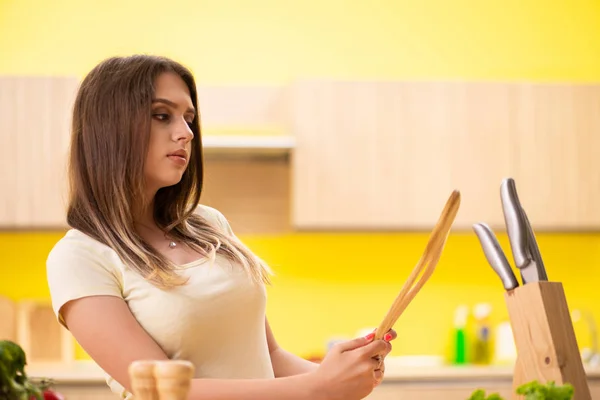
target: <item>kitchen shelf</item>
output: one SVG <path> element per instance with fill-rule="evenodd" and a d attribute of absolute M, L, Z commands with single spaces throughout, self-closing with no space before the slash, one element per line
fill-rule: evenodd
<path fill-rule="evenodd" d="M 243 151 L 247 153 L 253 154 L 265 152 L 271 153 L 275 152 L 280 153 L 289 153 L 296 145 L 295 139 L 291 136 L 262 136 L 240 135 L 207 135 L 202 138 L 203 148 L 209 151 L 215 151 L 236 152 Z"/>

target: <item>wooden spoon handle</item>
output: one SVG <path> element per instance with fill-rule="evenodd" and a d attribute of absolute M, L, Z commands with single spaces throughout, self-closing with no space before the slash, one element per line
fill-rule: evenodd
<path fill-rule="evenodd" d="M 460 206 L 460 192 L 453 191 L 446 203 L 444 208 L 431 234 L 423 254 L 407 280 L 381 323 L 375 333 L 375 339 L 381 339 L 393 326 L 412 300 L 431 276 L 440 258 L 451 228 Z M 422 273 L 421 277 L 417 282 L 417 277 Z"/>

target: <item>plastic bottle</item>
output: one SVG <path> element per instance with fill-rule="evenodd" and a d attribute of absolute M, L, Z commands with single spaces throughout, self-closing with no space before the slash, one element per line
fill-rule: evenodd
<path fill-rule="evenodd" d="M 510 321 L 503 321 L 497 325 L 495 329 L 494 350 L 494 355 L 493 362 L 497 365 L 514 365 L 517 357 L 517 353 Z"/>
<path fill-rule="evenodd" d="M 453 354 L 452 363 L 456 365 L 463 365 L 467 363 L 467 335 L 466 328 L 469 312 L 469 308 L 465 305 L 461 305 L 455 310 L 453 340 Z"/>
<path fill-rule="evenodd" d="M 487 303 L 482 303 L 475 305 L 473 313 L 475 320 L 475 334 L 473 338 L 472 363 L 480 365 L 486 365 L 490 364 L 493 356 L 492 352 L 491 337 L 491 329 L 489 319 L 492 309 L 491 305 Z"/>

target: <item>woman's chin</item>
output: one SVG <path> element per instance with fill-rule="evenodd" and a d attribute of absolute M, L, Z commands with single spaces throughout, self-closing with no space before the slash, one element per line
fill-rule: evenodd
<path fill-rule="evenodd" d="M 168 181 L 165 182 L 165 186 L 163 187 L 168 187 L 176 185 L 181 182 L 181 177 L 179 177 L 179 178 Z"/>
<path fill-rule="evenodd" d="M 177 175 L 175 176 L 167 177 L 163 177 L 162 176 L 160 180 L 155 180 L 156 184 L 154 185 L 159 189 L 165 188 L 173 186 L 177 184 L 181 181 L 182 177 L 182 175 Z"/>

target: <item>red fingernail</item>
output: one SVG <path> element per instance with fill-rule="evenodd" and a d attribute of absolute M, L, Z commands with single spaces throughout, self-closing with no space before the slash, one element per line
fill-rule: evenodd
<path fill-rule="evenodd" d="M 390 341 L 392 339 L 392 335 L 388 333 L 388 334 L 385 335 L 384 338 L 385 341 Z"/>
<path fill-rule="evenodd" d="M 370 340 L 374 338 L 375 334 L 376 333 L 371 333 L 367 335 L 366 334 L 365 339 Z"/>

